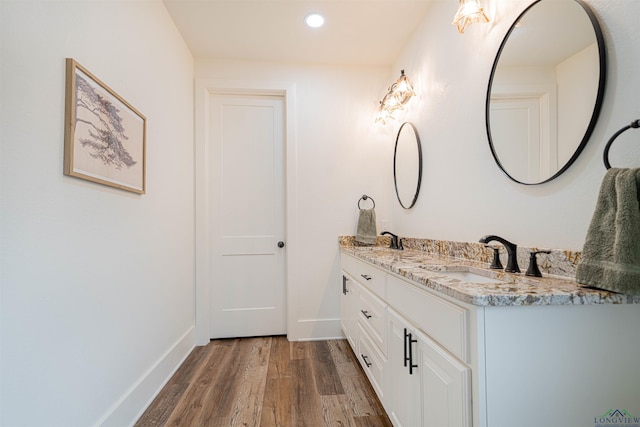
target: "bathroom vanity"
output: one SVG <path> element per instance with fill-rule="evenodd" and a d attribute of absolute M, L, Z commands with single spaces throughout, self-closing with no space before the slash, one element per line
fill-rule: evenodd
<path fill-rule="evenodd" d="M 341 246 L 342 287 L 342 330 L 395 426 L 565 427 L 597 425 L 596 421 L 613 408 L 640 417 L 640 298 L 582 287 L 569 278 L 553 277 L 532 278 L 490 269 L 484 262 L 435 255 L 419 250 L 394 250 L 382 247 Z"/>

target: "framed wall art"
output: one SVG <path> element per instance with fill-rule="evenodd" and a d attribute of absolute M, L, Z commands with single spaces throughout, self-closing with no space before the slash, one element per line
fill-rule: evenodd
<path fill-rule="evenodd" d="M 140 194 L 145 194 L 146 119 L 143 115 L 112 90 L 73 59 L 66 58 L 65 124 L 64 147 L 64 174 Z"/>

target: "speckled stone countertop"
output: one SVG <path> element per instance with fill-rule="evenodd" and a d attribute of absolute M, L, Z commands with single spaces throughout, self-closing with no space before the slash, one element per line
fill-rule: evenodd
<path fill-rule="evenodd" d="M 582 286 L 569 277 L 549 276 L 539 278 L 526 276 L 522 273 L 518 274 L 506 273 L 501 270 L 490 270 L 486 262 L 455 258 L 434 254 L 419 250 L 395 250 L 380 246 L 355 246 L 345 245 L 341 238 L 341 248 L 342 252 L 373 264 L 383 269 L 397 274 L 420 285 L 470 304 L 481 306 L 569 305 L 604 304 L 640 304 L 640 296 L 630 296 Z M 447 272 L 467 272 L 482 276 L 469 279 L 458 279 L 447 276 Z M 488 280 L 495 279 L 493 283 L 479 283 Z"/>

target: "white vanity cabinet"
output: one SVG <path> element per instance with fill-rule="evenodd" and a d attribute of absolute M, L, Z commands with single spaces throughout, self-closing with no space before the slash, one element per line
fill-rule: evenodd
<path fill-rule="evenodd" d="M 345 273 L 354 278 L 357 297 L 343 307 L 343 317 L 347 319 L 345 333 L 349 336 L 355 327 L 357 337 L 350 342 L 394 425 L 408 427 L 532 427 L 547 426 L 578 427 L 614 424 L 615 418 L 607 414 L 627 414 L 633 425 L 640 425 L 640 370 L 637 363 L 640 350 L 640 303 L 623 299 L 620 295 L 569 285 L 560 281 L 551 286 L 546 282 L 509 285 L 509 296 L 472 283 L 467 294 L 437 281 L 438 274 L 434 272 L 434 282 L 425 284 L 411 281 L 394 272 L 405 268 L 420 277 L 410 256 L 403 265 L 402 254 L 381 252 L 380 256 L 364 253 L 368 257 L 385 266 L 385 270 L 343 252 L 341 260 Z M 485 294 L 495 298 L 489 305 L 464 302 L 468 298 Z M 450 297 L 449 292 L 459 292 L 462 298 Z M 440 293 L 428 286 L 444 289 Z"/>
<path fill-rule="evenodd" d="M 342 258 L 343 277 L 342 320 L 343 330 L 369 379 L 395 426 L 471 427 L 471 369 L 465 362 L 469 362 L 468 323 L 469 318 L 468 309 L 454 304 L 371 265 L 343 253 Z M 354 332 L 353 318 L 358 326 Z"/>
<path fill-rule="evenodd" d="M 386 408 L 390 418 L 395 426 L 455 427 L 468 427 L 472 426 L 471 389 L 471 368 L 424 331 L 428 330 L 452 344 L 457 353 L 466 355 L 467 344 L 461 346 L 461 335 L 466 341 L 466 310 L 450 303 L 391 276 L 388 285 L 389 304 L 394 308 L 389 308 L 389 337 L 388 386 Z M 433 324 L 424 322 L 434 315 L 438 317 Z M 412 316 L 410 320 L 404 316 Z"/>
<path fill-rule="evenodd" d="M 386 294 L 386 285 L 387 273 L 369 264 L 349 256 L 343 255 L 341 260 L 343 279 L 343 290 L 341 304 L 342 317 L 341 322 L 343 331 L 380 400 L 384 402 L 385 390 L 385 369 L 387 362 L 387 304 L 383 299 Z"/>

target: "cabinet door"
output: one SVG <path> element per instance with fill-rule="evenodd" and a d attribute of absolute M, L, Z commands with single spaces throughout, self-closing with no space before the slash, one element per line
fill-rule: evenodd
<path fill-rule="evenodd" d="M 386 389 L 386 403 L 387 411 L 391 420 L 396 427 L 414 427 L 419 425 L 420 382 L 419 373 L 415 368 L 409 369 L 412 361 L 414 366 L 418 362 L 417 343 L 411 341 L 413 331 L 410 324 L 399 314 L 389 308 L 389 332 L 387 374 Z M 413 360 L 408 357 L 411 348 Z"/>
<path fill-rule="evenodd" d="M 354 351 L 357 349 L 358 335 L 356 306 L 357 300 L 357 284 L 343 271 L 342 279 L 341 302 L 341 327 L 349 343 Z"/>
<path fill-rule="evenodd" d="M 426 427 L 471 427 L 472 414 L 471 409 L 471 369 L 445 350 L 426 335 L 419 332 L 415 334 L 419 350 L 419 373 L 422 385 L 421 407 L 422 417 L 422 425 Z"/>

